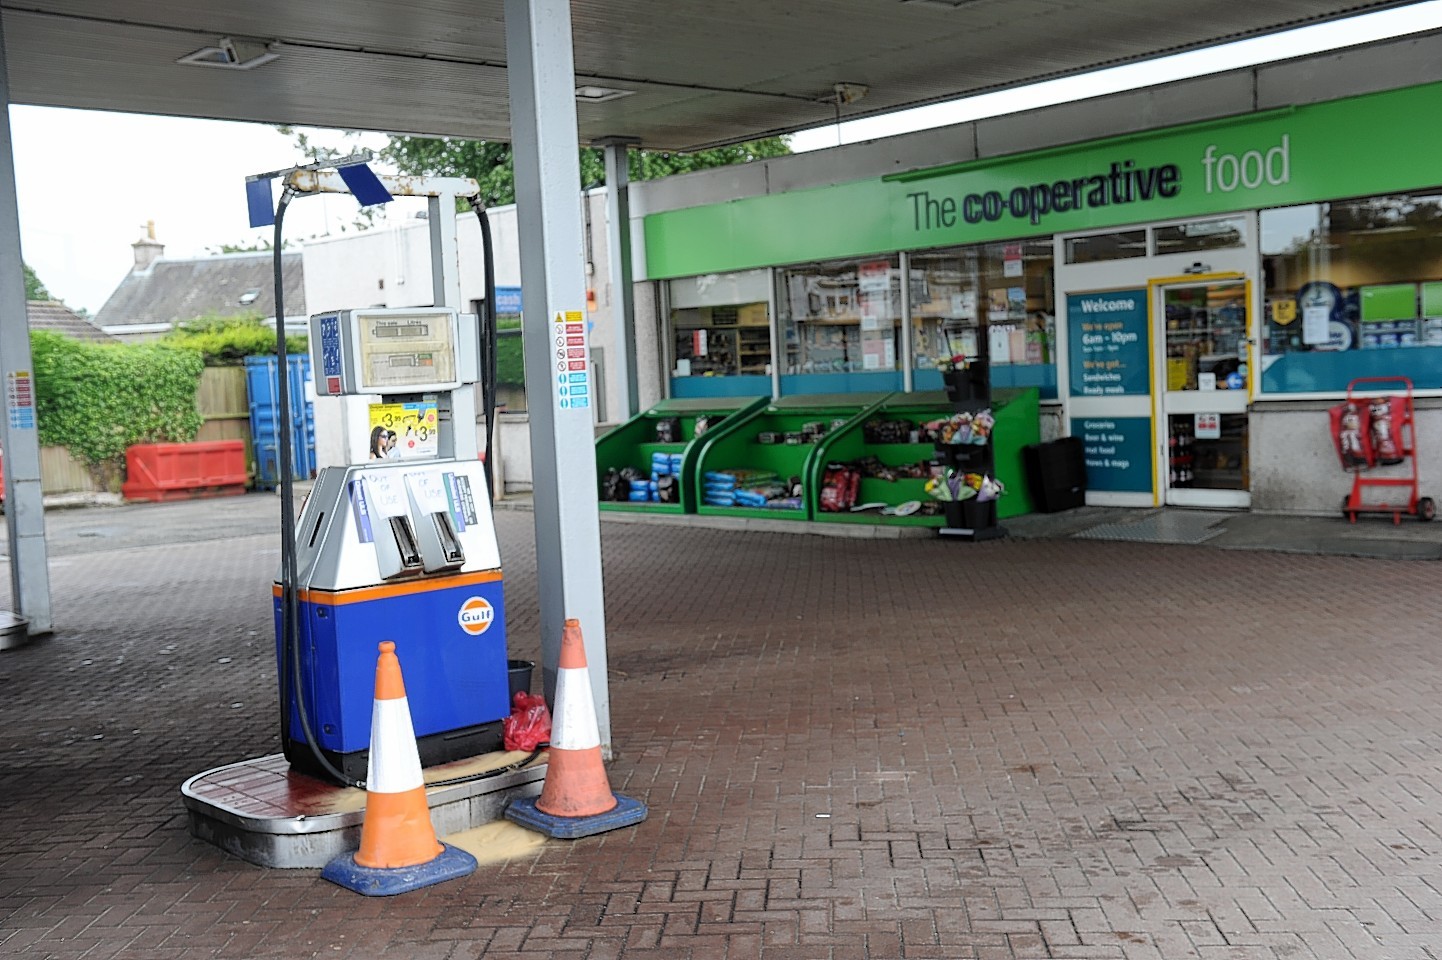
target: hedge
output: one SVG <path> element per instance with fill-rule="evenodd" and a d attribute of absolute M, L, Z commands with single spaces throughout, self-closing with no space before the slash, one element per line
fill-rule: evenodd
<path fill-rule="evenodd" d="M 203 422 L 196 400 L 204 363 L 200 352 L 163 343 L 90 343 L 43 331 L 31 332 L 37 426 L 41 445 L 63 446 L 89 466 L 101 486 L 108 489 L 122 473 L 126 449 L 135 443 L 186 442 L 194 440 Z"/>
<path fill-rule="evenodd" d="M 165 337 L 162 342 L 176 346 L 198 350 L 202 355 L 206 366 L 242 366 L 248 356 L 276 355 L 276 335 L 274 330 L 263 323 L 259 314 L 231 316 L 209 315 L 186 321 Z M 308 339 L 303 335 L 286 335 L 287 353 L 306 353 Z"/>

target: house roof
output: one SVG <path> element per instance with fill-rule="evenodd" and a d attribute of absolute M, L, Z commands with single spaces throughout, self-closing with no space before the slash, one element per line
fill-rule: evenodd
<path fill-rule="evenodd" d="M 274 300 L 273 255 L 269 252 L 218 255 L 188 259 L 160 258 L 145 269 L 128 273 L 98 312 L 93 322 L 100 327 L 181 322 L 207 315 L 221 316 L 255 314 L 269 318 L 275 315 Z M 288 316 L 305 315 L 302 256 L 298 251 L 283 254 L 285 310 Z"/>
<path fill-rule="evenodd" d="M 52 300 L 29 300 L 27 304 L 27 316 L 30 329 L 50 331 L 81 340 L 94 341 L 111 341 L 115 339 L 102 331 L 90 321 L 78 315 L 63 303 Z"/>

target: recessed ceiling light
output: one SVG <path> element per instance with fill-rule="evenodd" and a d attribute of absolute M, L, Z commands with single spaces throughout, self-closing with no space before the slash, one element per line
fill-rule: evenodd
<path fill-rule="evenodd" d="M 219 40 L 217 45 L 204 47 L 178 58 L 175 63 L 234 70 L 250 70 L 277 59 L 279 55 L 271 45 L 261 41 L 237 40 L 227 37 Z"/>
<path fill-rule="evenodd" d="M 632 95 L 635 91 L 591 85 L 584 85 L 576 87 L 575 94 L 577 100 L 590 103 L 600 103 L 618 99 Z"/>

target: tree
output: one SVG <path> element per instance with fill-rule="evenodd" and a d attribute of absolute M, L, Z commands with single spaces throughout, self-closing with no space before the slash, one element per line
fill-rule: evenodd
<path fill-rule="evenodd" d="M 27 264 L 23 264 L 26 300 L 51 300 L 52 296 L 39 279 L 34 270 Z"/>
<path fill-rule="evenodd" d="M 380 155 L 403 173 L 422 176 L 464 176 L 476 179 L 481 185 L 483 202 L 488 206 L 515 203 L 513 158 L 510 145 L 501 142 L 403 136 L 392 138 Z M 631 180 L 645 180 L 790 154 L 789 142 L 783 137 L 772 137 L 736 145 L 691 153 L 660 151 L 630 151 L 628 164 Z M 583 148 L 580 153 L 581 187 L 585 189 L 603 185 L 605 181 L 604 153 L 600 148 Z"/>

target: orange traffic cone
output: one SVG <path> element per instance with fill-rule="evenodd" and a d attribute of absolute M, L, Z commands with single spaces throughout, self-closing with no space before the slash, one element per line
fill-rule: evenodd
<path fill-rule="evenodd" d="M 639 801 L 613 793 L 603 763 L 599 733 L 580 623 L 576 619 L 565 620 L 559 659 L 547 773 L 540 798 L 517 798 L 507 809 L 506 818 L 551 837 L 573 839 L 640 823 L 647 815 L 647 807 Z"/>
<path fill-rule="evenodd" d="M 473 873 L 478 863 L 470 854 L 439 842 L 432 826 L 413 726 L 394 642 L 384 641 L 379 648 L 366 786 L 367 798 L 359 851 L 334 858 L 323 870 L 322 877 L 367 896 L 393 895 Z"/>

